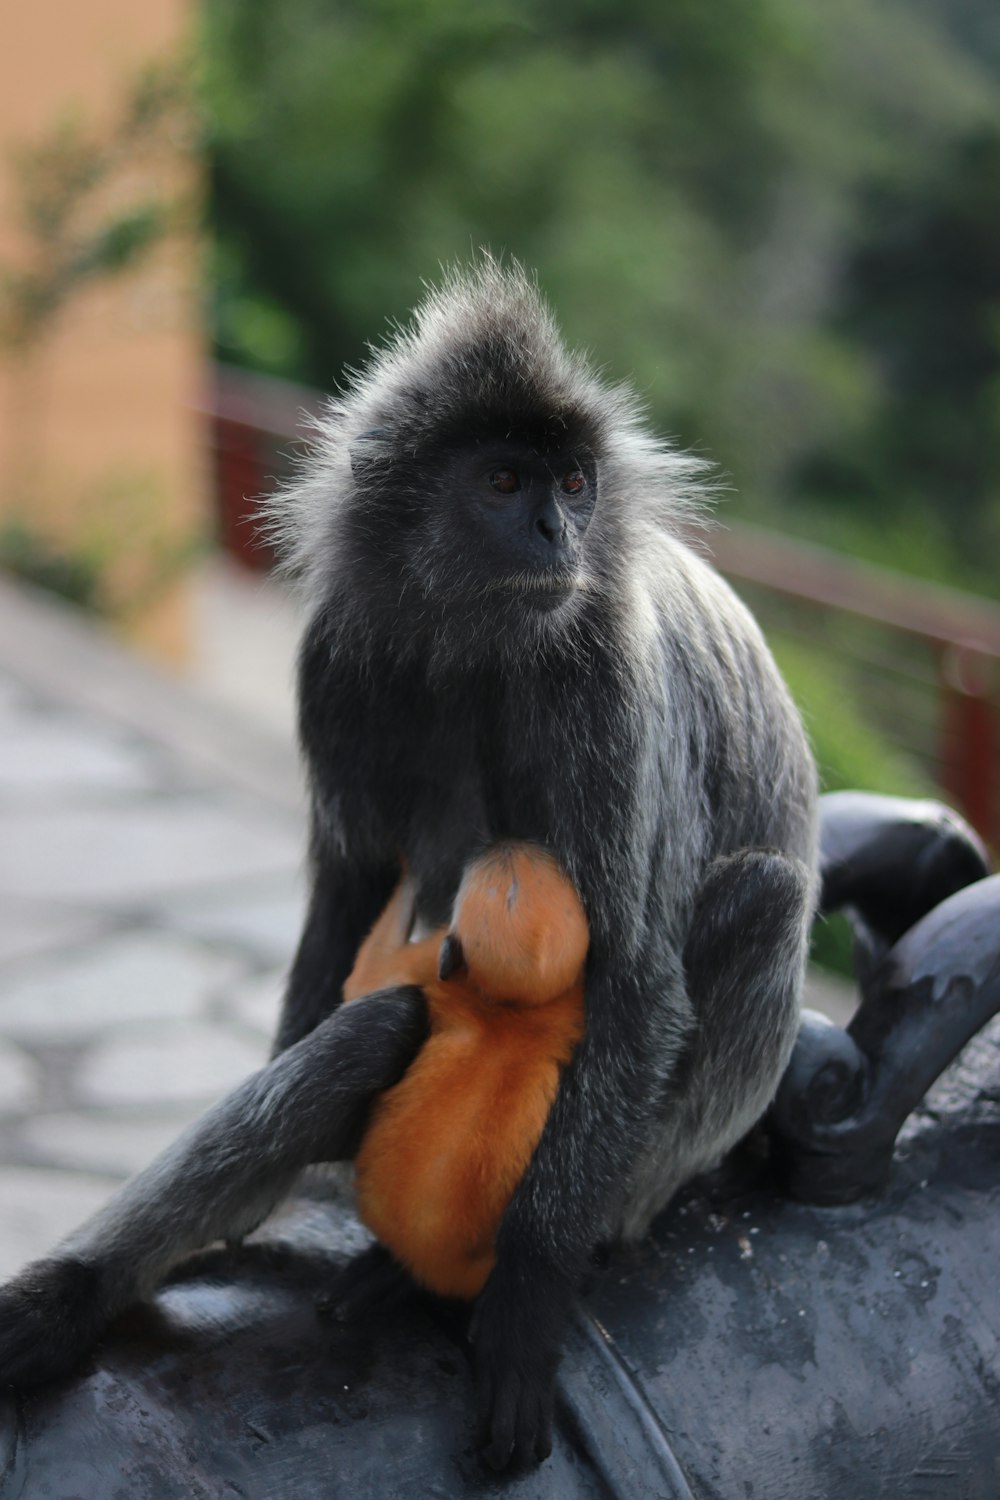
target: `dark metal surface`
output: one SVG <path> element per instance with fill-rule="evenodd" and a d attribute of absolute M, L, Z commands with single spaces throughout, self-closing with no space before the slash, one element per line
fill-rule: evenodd
<path fill-rule="evenodd" d="M 895 1136 L 933 1082 L 967 1042 L 1000 1008 L 1000 876 L 987 877 L 986 851 L 966 823 L 940 804 L 842 792 L 822 799 L 823 909 L 845 908 L 856 933 L 861 1002 L 845 1032 L 816 1013 L 804 1011 L 799 1037 L 769 1119 L 786 1188 L 802 1200 L 829 1204 L 850 1202 L 881 1185 L 890 1174 Z"/>
<path fill-rule="evenodd" d="M 554 1457 L 537 1471 L 504 1482 L 484 1475 L 475 1451 L 471 1381 L 460 1329 L 419 1307 L 348 1333 L 315 1317 L 314 1304 L 359 1233 L 345 1206 L 304 1203 L 260 1245 L 217 1254 L 121 1323 L 80 1378 L 0 1405 L 1 1500 L 337 1500 L 413 1500 L 414 1496 L 618 1497 L 630 1500 L 995 1500 L 1000 1491 L 1000 1446 L 996 1415 L 1000 1384 L 1000 1298 L 996 1274 L 1000 1237 L 1000 1023 L 994 1022 L 942 1081 L 902 1132 L 888 1194 L 848 1208 L 822 1209 L 790 1201 L 758 1183 L 712 1197 L 690 1195 L 661 1218 L 650 1241 L 602 1274 L 587 1298 L 565 1355 Z"/>
<path fill-rule="evenodd" d="M 248 1500 L 413 1499 L 414 1494 L 445 1497 L 499 1493 L 503 1485 L 483 1479 L 475 1442 L 468 1361 L 460 1334 L 419 1306 L 347 1331 L 317 1316 L 315 1306 L 345 1254 L 361 1242 L 357 1225 L 343 1206 L 302 1202 L 285 1222 L 281 1237 L 206 1257 L 197 1271 L 158 1294 L 153 1304 L 125 1317 L 82 1377 L 18 1399 L 0 1463 L 2 1500 L 213 1500 L 240 1496 Z M 568 1433 L 547 1465 L 510 1487 L 517 1496 L 604 1496 L 606 1492 L 576 1437 Z"/>
<path fill-rule="evenodd" d="M 864 925 L 867 941 L 878 946 L 880 953 L 947 897 L 989 874 L 990 867 L 985 847 L 973 828 L 953 810 L 934 800 L 919 801 L 874 794 L 848 791 L 828 794 L 820 799 L 822 887 L 821 908 L 825 913 L 846 908 L 854 926 Z"/>
<path fill-rule="evenodd" d="M 995 1500 L 1000 1493 L 1000 1289 L 996 1276 L 1000 1239 L 1000 1025 L 995 1020 L 935 1088 L 900 1136 L 888 1193 L 839 1209 L 801 1205 L 759 1187 L 711 1203 L 700 1198 L 669 1213 L 626 1279 L 607 1278 L 587 1304 L 612 1335 L 666 1429 L 695 1497 L 727 1500 Z"/>

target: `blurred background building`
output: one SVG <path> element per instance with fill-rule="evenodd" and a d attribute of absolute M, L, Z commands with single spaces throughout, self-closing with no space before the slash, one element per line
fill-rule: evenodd
<path fill-rule="evenodd" d="M 682 4 L 427 0 L 158 0 L 137 8 L 121 0 L 41 1 L 6 18 L 0 66 L 0 567 L 68 595 L 242 709 L 287 727 L 294 610 L 256 546 L 247 501 L 285 471 L 306 413 L 447 264 L 485 244 L 535 267 L 569 337 L 643 392 L 655 425 L 713 460 L 723 484 L 715 556 L 758 611 L 811 727 L 826 785 L 947 792 L 990 838 L 998 836 L 1000 452 L 1000 14 L 992 0 L 772 0 Z"/>
<path fill-rule="evenodd" d="M 203 169 L 196 150 L 190 83 L 178 64 L 192 18 L 187 0 L 156 0 L 138 7 L 123 0 L 90 0 L 79 6 L 41 0 L 6 16 L 0 58 L 0 555 L 7 566 L 118 619 L 133 637 L 170 660 L 183 662 L 189 650 L 184 573 L 196 538 L 205 533 L 207 502 L 204 432 L 193 409 L 209 347 L 202 320 L 200 233 Z"/>

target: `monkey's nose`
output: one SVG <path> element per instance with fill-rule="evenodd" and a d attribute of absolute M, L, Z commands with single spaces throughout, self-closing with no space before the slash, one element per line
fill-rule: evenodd
<path fill-rule="evenodd" d="M 558 545 L 565 541 L 566 530 L 564 517 L 553 497 L 549 496 L 539 509 L 534 522 L 534 529 L 550 547 Z"/>

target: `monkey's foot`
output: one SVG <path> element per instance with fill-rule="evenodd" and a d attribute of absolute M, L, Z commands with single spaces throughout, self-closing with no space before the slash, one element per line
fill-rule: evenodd
<path fill-rule="evenodd" d="M 551 1452 L 555 1381 L 569 1301 L 567 1286 L 542 1277 L 526 1295 L 516 1296 L 514 1287 L 507 1288 L 500 1266 L 496 1267 L 480 1298 L 469 1330 L 474 1350 L 481 1429 L 480 1440 L 485 1462 L 495 1471 L 524 1469 L 547 1458 Z"/>
<path fill-rule="evenodd" d="M 0 1384 L 26 1388 L 58 1378 L 72 1371 L 93 1347 L 111 1319 L 103 1292 L 103 1278 L 99 1268 L 73 1257 L 51 1257 L 33 1263 L 0 1289 Z"/>
<path fill-rule="evenodd" d="M 318 1303 L 320 1314 L 342 1323 L 354 1323 L 374 1312 L 395 1308 L 419 1293 L 418 1289 L 410 1276 L 381 1244 L 375 1243 L 349 1261 L 337 1276 L 329 1292 Z"/>

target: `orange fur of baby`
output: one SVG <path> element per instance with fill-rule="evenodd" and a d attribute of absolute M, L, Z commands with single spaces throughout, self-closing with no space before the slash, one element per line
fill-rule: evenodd
<path fill-rule="evenodd" d="M 413 944 L 407 941 L 413 913 L 412 889 L 404 879 L 361 949 L 343 993 L 348 1000 L 394 984 L 420 985 L 428 1004 L 429 1037 L 402 1080 L 377 1100 L 355 1165 L 358 1211 L 365 1224 L 421 1284 L 443 1295 L 471 1300 L 479 1293 L 494 1263 L 494 1245 L 501 1218 L 538 1142 L 557 1089 L 561 1066 L 568 1061 L 583 1030 L 583 972 L 590 935 L 576 890 L 549 855 L 534 846 L 512 845 L 488 853 L 471 865 L 460 888 L 450 931 L 460 942 L 465 966 L 446 980 L 437 977 L 445 930 Z"/>

